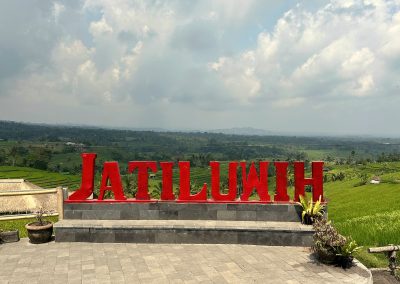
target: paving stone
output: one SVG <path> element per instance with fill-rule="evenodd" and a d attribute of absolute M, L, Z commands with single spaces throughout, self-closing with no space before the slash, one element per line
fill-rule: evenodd
<path fill-rule="evenodd" d="M 0 283 L 143 283 L 294 283 L 372 283 L 369 272 L 360 266 L 353 267 L 346 270 L 333 266 L 329 266 L 317 263 L 308 249 L 300 247 L 277 247 L 229 244 L 164 244 L 108 243 L 104 244 L 84 243 L 59 243 L 51 242 L 44 246 L 30 244 L 27 239 L 22 238 L 20 242 L 0 245 L 0 251 L 1 259 L 6 259 L 2 264 L 0 271 Z M 34 261 L 24 261 L 30 255 L 45 259 L 39 264 Z M 26 250 L 30 251 L 28 256 Z"/>

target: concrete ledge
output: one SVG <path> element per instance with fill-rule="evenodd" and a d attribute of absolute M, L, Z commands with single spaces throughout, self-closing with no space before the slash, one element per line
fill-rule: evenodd
<path fill-rule="evenodd" d="M 115 203 L 64 203 L 64 219 L 71 219 L 96 220 L 213 220 L 248 221 L 266 221 L 299 222 L 301 219 L 301 207 L 296 204 L 252 204 L 230 203 L 226 204 L 220 203 L 186 203 L 166 202 L 144 203 L 125 203 L 121 202 Z"/>
<path fill-rule="evenodd" d="M 360 262 L 356 259 L 354 259 L 353 262 L 356 272 L 360 275 L 364 276 L 365 280 L 365 284 L 374 284 L 372 272 Z"/>
<path fill-rule="evenodd" d="M 313 230 L 311 226 L 306 226 L 296 222 L 270 222 L 248 221 L 227 221 L 193 220 L 64 220 L 55 224 L 54 228 L 57 242 L 112 242 L 135 243 L 211 243 L 250 244 L 280 246 L 310 246 L 312 243 L 312 238 Z"/>

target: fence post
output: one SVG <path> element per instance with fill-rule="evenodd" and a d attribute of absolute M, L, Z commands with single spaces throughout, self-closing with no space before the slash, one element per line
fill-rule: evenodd
<path fill-rule="evenodd" d="M 387 255 L 389 262 L 389 269 L 392 275 L 395 275 L 396 265 L 396 251 L 400 251 L 400 245 L 396 245 L 390 244 L 387 246 L 383 247 L 379 247 L 369 248 L 368 251 L 370 253 L 378 253 L 383 252 Z"/>
<path fill-rule="evenodd" d="M 396 251 L 394 250 L 389 252 L 388 253 L 389 264 L 389 268 L 390 270 L 392 275 L 395 275 L 396 265 Z"/>
<path fill-rule="evenodd" d="M 64 216 L 64 192 L 62 187 L 57 187 L 57 210 L 59 215 L 58 218 L 59 220 L 63 220 Z"/>

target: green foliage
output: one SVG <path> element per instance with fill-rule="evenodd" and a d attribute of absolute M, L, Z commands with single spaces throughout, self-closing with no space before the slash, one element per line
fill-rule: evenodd
<path fill-rule="evenodd" d="M 137 190 L 137 180 L 135 175 L 129 174 L 124 176 L 123 177 L 123 183 L 125 195 L 129 198 L 134 198 L 136 194 Z"/>
<path fill-rule="evenodd" d="M 7 157 L 5 150 L 0 148 L 0 165 L 6 163 Z"/>
<path fill-rule="evenodd" d="M 391 243 L 400 243 L 400 210 L 396 210 L 368 215 L 354 218 L 341 222 L 335 222 L 335 226 L 342 232 L 345 234 L 351 234 L 361 245 L 382 246 Z"/>
<path fill-rule="evenodd" d="M 78 188 L 80 183 L 80 176 L 72 175 L 65 175 L 57 173 L 52 173 L 45 171 L 30 168 L 22 167 L 0 166 L 0 179 L 9 178 L 23 178 L 41 187 L 46 188 L 54 188 L 60 186 L 68 187 L 72 189 Z"/>
<path fill-rule="evenodd" d="M 33 218 L 26 218 L 26 219 L 6 220 L 1 220 L 0 223 L 0 230 L 6 231 L 17 230 L 18 228 L 21 239 L 22 238 L 27 237 L 27 232 L 25 228 L 25 225 L 29 223 L 33 222 L 37 219 Z M 58 217 L 56 216 L 48 216 L 50 217 L 46 217 L 46 219 L 54 223 L 58 221 Z"/>
<path fill-rule="evenodd" d="M 301 205 L 303 209 L 302 214 L 302 222 L 305 223 L 309 223 L 305 220 L 310 219 L 311 223 L 317 218 L 322 216 L 323 214 L 324 208 L 322 204 L 321 203 L 321 196 L 320 196 L 319 200 L 314 203 L 313 202 L 312 197 L 311 197 L 309 202 L 307 202 L 304 196 L 300 194 L 299 198 L 301 202 L 297 203 Z"/>
<path fill-rule="evenodd" d="M 374 254 L 368 253 L 368 247 L 363 246 L 365 247 L 362 247 L 354 253 L 354 257 L 355 257 L 359 260 L 366 266 L 372 268 L 387 267 L 388 263 L 387 257 L 383 254 Z"/>
<path fill-rule="evenodd" d="M 47 218 L 47 217 L 45 218 L 44 214 L 48 214 L 51 212 L 43 209 L 45 208 L 41 207 L 36 211 L 34 212 L 35 214 L 36 221 L 38 222 L 40 226 L 42 226 L 47 223 L 48 223 Z"/>
<path fill-rule="evenodd" d="M 327 263 L 331 263 L 335 262 L 338 249 L 346 244 L 346 238 L 339 233 L 326 218 L 318 218 L 313 222 L 313 227 L 315 231 L 313 237 L 313 244 L 312 249 L 316 254 L 321 262 Z"/>
<path fill-rule="evenodd" d="M 313 225 L 315 232 L 313 236 L 314 243 L 313 244 L 312 249 L 316 254 L 318 258 L 321 262 L 328 263 L 334 263 L 339 265 L 345 268 L 351 267 L 353 259 L 353 254 L 360 249 L 357 244 L 355 240 L 350 237 L 345 237 L 339 233 L 326 218 L 319 218 L 315 220 Z"/>
<path fill-rule="evenodd" d="M 124 165 L 131 160 L 190 160 L 193 166 L 207 168 L 209 160 L 255 160 L 259 159 L 280 160 L 304 160 L 307 165 L 309 160 L 320 160 L 327 156 L 328 162 L 342 164 L 349 163 L 355 165 L 378 159 L 382 161 L 400 161 L 400 145 L 399 140 L 392 139 L 389 144 L 385 139 L 368 138 L 361 139 L 314 137 L 254 136 L 227 135 L 216 133 L 201 133 L 165 132 L 118 130 L 96 128 L 70 127 L 37 125 L 0 121 L 0 148 L 5 151 L 6 157 L 0 153 L 0 165 L 28 166 L 60 172 L 79 173 L 80 161 L 79 152 L 98 152 L 98 161 L 105 160 L 116 160 Z"/>
<path fill-rule="evenodd" d="M 350 237 L 347 237 L 344 245 L 338 247 L 336 255 L 345 257 L 349 257 L 353 255 L 354 253 L 360 249 L 362 248 L 356 244 L 358 243 Z"/>
<path fill-rule="evenodd" d="M 354 183 L 354 187 L 363 186 L 361 185 L 366 185 L 368 183 L 369 179 L 369 177 L 367 173 L 364 172 L 360 174 L 360 181 L 355 184 Z"/>
<path fill-rule="evenodd" d="M 345 180 L 346 176 L 344 172 L 339 172 L 337 173 L 332 173 L 328 175 L 329 174 L 324 175 L 324 182 L 332 181 L 333 182 L 337 181 L 341 181 Z"/>
<path fill-rule="evenodd" d="M 366 251 L 368 247 L 383 246 L 391 243 L 400 244 L 400 212 L 399 208 L 400 200 L 400 186 L 394 183 L 385 183 L 385 179 L 396 180 L 400 180 L 400 163 L 396 162 L 393 163 L 369 163 L 366 165 L 352 165 L 354 166 L 343 165 L 335 166 L 333 171 L 342 171 L 346 173 L 346 180 L 333 183 L 326 183 L 324 189 L 325 193 L 325 197 L 328 201 L 328 211 L 329 217 L 333 222 L 335 227 L 341 234 L 351 236 L 358 244 L 364 247 L 353 254 L 368 267 L 387 267 L 387 261 L 383 254 L 370 254 Z M 378 185 L 368 184 L 357 187 L 353 187 L 354 181 L 358 181 L 361 173 L 367 174 L 368 176 L 379 175 L 383 182 Z"/>
<path fill-rule="evenodd" d="M 381 180 L 381 183 L 392 184 L 400 184 L 400 178 L 397 177 L 397 178 L 389 175 L 387 176 Z"/>
<path fill-rule="evenodd" d="M 150 193 L 151 197 L 156 199 L 160 199 L 162 188 L 162 182 L 157 182 L 154 186 L 150 187 Z"/>

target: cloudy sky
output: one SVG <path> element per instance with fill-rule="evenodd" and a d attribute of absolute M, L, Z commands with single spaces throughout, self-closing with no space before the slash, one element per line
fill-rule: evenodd
<path fill-rule="evenodd" d="M 284 132 L 309 132 L 333 134 L 364 134 L 400 136 L 400 1 L 361 0 L 357 1 L 254 1 L 250 0 L 148 1 L 115 0 L 111 1 L 23 1 L 3 0 L 0 4 L 0 120 L 127 127 L 157 127 L 169 129 L 214 129 L 236 127 L 251 127 Z"/>

